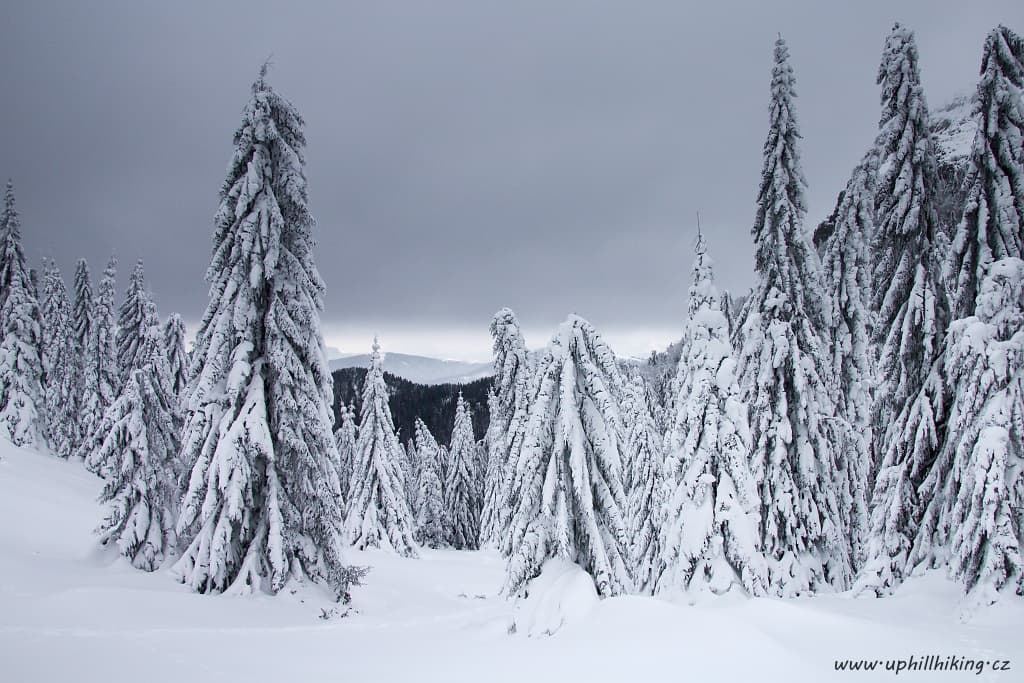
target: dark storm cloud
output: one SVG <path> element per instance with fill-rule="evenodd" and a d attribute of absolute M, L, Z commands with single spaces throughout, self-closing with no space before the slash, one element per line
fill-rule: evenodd
<path fill-rule="evenodd" d="M 56 257 L 68 277 L 76 257 L 86 256 L 96 273 L 111 251 L 118 253 L 123 273 L 141 256 L 162 311 L 178 310 L 194 322 L 206 304 L 205 272 L 214 212 L 233 133 L 259 64 L 272 53 L 271 82 L 297 105 L 307 120 L 310 201 L 318 222 L 318 262 L 330 289 L 325 316 L 330 340 L 350 347 L 374 329 L 406 351 L 450 345 L 450 354 L 486 353 L 486 325 L 493 310 L 507 304 L 543 336 L 570 310 L 585 315 L 634 353 L 681 333 L 696 211 L 700 210 L 722 286 L 742 291 L 752 284 L 750 233 L 764 137 L 772 42 L 779 31 L 788 39 L 796 72 L 811 225 L 827 214 L 850 169 L 873 137 L 879 112 L 875 74 L 884 35 L 897 18 L 916 29 L 927 93 L 932 106 L 973 87 L 985 33 L 999 21 L 1024 31 L 1019 3 L 922 2 L 681 4 L 677 3 L 327 3 L 290 8 L 287 3 L 20 3 L 5 7 L 0 42 L 0 174 L 14 176 L 30 258 Z"/>

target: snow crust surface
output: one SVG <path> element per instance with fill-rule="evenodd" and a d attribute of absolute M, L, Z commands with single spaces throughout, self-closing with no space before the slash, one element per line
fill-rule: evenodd
<path fill-rule="evenodd" d="M 625 596 L 596 601 L 588 598 L 579 570 L 566 562 L 550 567 L 551 591 L 537 591 L 560 602 L 559 611 L 537 610 L 533 616 L 569 616 L 553 636 L 509 634 L 517 604 L 498 595 L 504 576 L 504 560 L 490 551 L 422 550 L 420 559 L 402 558 L 383 551 L 348 551 L 348 562 L 372 567 L 365 586 L 354 589 L 350 612 L 315 586 L 292 585 L 277 596 L 198 595 L 175 581 L 167 568 L 149 574 L 135 569 L 114 551 L 100 548 L 92 531 L 104 513 L 96 500 L 102 482 L 74 461 L 64 461 L 0 441 L 0 681 L 153 682 L 258 681 L 443 681 L 447 682 L 694 681 L 1012 681 L 1024 670 L 1024 600 L 1008 595 L 964 624 L 960 619 L 961 589 L 938 572 L 911 579 L 890 599 L 853 598 L 846 594 L 797 599 L 712 600 L 695 606 L 647 597 Z M 836 672 L 835 658 L 921 657 L 928 654 L 1011 660 L 1011 673 L 937 672 Z"/>

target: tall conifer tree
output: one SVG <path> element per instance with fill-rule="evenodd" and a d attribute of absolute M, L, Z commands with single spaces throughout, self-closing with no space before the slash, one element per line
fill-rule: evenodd
<path fill-rule="evenodd" d="M 345 531 L 348 542 L 360 549 L 371 547 L 389 548 L 406 557 L 417 557 L 413 528 L 413 520 L 406 496 L 402 459 L 406 456 L 396 434 L 389 406 L 379 342 L 375 337 L 371 357 L 371 363 L 364 382 L 361 407 L 361 415 L 345 519 Z"/>
<path fill-rule="evenodd" d="M 749 409 L 752 444 L 752 468 L 762 506 L 760 534 L 772 590 L 783 596 L 803 594 L 829 584 L 843 590 L 852 578 L 852 568 L 844 551 L 844 529 L 840 501 L 832 481 L 838 463 L 828 423 L 834 412 L 831 393 L 832 369 L 828 351 L 829 310 L 822 304 L 820 264 L 804 230 L 804 179 L 797 145 L 800 135 L 794 108 L 794 77 L 786 44 L 780 37 L 775 45 L 771 90 L 769 134 L 764 146 L 764 164 L 753 230 L 758 284 L 747 303 L 741 334 L 744 344 L 740 359 L 740 384 Z"/>
<path fill-rule="evenodd" d="M 145 319 L 147 308 L 151 303 L 151 296 L 146 289 L 143 263 L 141 259 L 137 263 L 131 275 L 125 297 L 118 310 L 117 326 L 115 339 L 120 377 L 125 380 L 136 369 L 141 367 L 140 349 L 144 335 L 148 334 L 148 323 Z"/>
<path fill-rule="evenodd" d="M 676 409 L 667 438 L 659 545 L 660 554 L 652 576 L 655 590 L 660 593 L 709 591 L 720 595 L 734 588 L 751 595 L 766 595 L 768 578 L 759 533 L 762 508 L 749 466 L 751 439 L 746 406 L 741 402 L 735 376 L 736 364 L 729 336 L 729 324 L 721 307 L 721 298 L 714 284 L 713 268 L 703 236 L 699 234 L 689 301 L 689 316 L 674 385 L 678 394 L 671 403 Z"/>
<path fill-rule="evenodd" d="M 458 396 L 450 450 L 449 470 L 444 491 L 446 523 L 448 531 L 448 541 L 455 549 L 477 549 L 479 539 L 479 501 L 476 495 L 475 476 L 475 460 L 476 442 L 473 434 L 472 413 L 460 392 Z"/>
<path fill-rule="evenodd" d="M 67 458 L 77 447 L 81 438 L 78 429 L 78 409 L 80 397 L 79 353 L 76 342 L 72 309 L 63 278 L 55 261 L 46 264 L 43 280 L 43 299 L 42 303 L 43 331 L 42 348 L 46 415 L 52 447 L 60 457 Z"/>
<path fill-rule="evenodd" d="M 263 65 L 234 138 L 234 148 L 215 221 L 213 257 L 207 273 L 211 298 L 198 330 L 194 350 L 194 373 L 188 388 L 182 455 L 191 470 L 176 527 L 185 549 L 174 569 L 184 583 L 201 592 L 278 592 L 292 579 L 307 576 L 325 584 L 343 598 L 358 574 L 343 563 L 341 494 L 336 466 L 338 457 L 331 429 L 332 386 L 320 324 L 325 288 L 313 259 L 313 219 L 307 205 L 304 121 L 292 104 L 270 88 Z"/>
<path fill-rule="evenodd" d="M 859 590 L 883 594 L 889 592 L 920 562 L 931 558 L 931 532 L 923 533 L 924 545 L 913 551 L 928 498 L 923 489 L 944 437 L 942 432 L 948 400 L 942 349 L 950 314 L 942 273 L 943 247 L 947 242 L 941 231 L 935 207 L 937 172 L 934 142 L 929 133 L 928 111 L 920 81 L 917 49 L 912 32 L 897 23 L 887 38 L 877 80 L 882 88 L 882 117 L 875 147 L 880 169 L 876 186 L 873 285 L 874 341 L 878 350 L 873 417 L 873 436 L 880 465 L 874 486 L 866 564 L 858 580 Z"/>
<path fill-rule="evenodd" d="M 341 408 L 340 423 L 335 432 L 335 439 L 339 455 L 338 474 L 343 499 L 347 501 L 349 497 L 356 446 L 356 416 L 353 406 L 343 404 Z"/>
<path fill-rule="evenodd" d="M 869 478 L 873 465 L 871 427 L 871 388 L 873 367 L 870 338 L 870 240 L 873 233 L 874 183 L 877 170 L 874 154 L 868 154 L 855 168 L 835 211 L 833 228 L 822 246 L 824 280 L 832 319 L 830 334 L 833 366 L 836 372 L 836 419 L 833 424 L 839 469 L 835 477 L 841 494 L 841 507 L 849 540 L 850 561 L 858 568 L 863 559 L 868 529 Z"/>
<path fill-rule="evenodd" d="M 1008 28 L 1000 26 L 990 32 L 985 42 L 975 106 L 975 115 L 978 126 L 971 153 L 965 187 L 967 191 L 966 206 L 954 240 L 950 268 L 954 282 L 953 317 L 962 318 L 973 314 L 978 288 L 986 268 L 992 261 L 1009 257 L 1024 258 L 1024 40 Z"/>
<path fill-rule="evenodd" d="M 483 509 L 481 515 L 481 544 L 503 541 L 506 534 L 511 505 L 508 499 L 515 464 L 513 458 L 521 444 L 524 427 L 529 408 L 529 393 L 530 371 L 526 346 L 517 317 L 511 309 L 505 308 L 497 312 L 491 321 L 490 330 L 492 336 L 495 374 L 492 398 L 490 402 L 490 420 L 486 437 L 488 452 L 487 470 L 485 474 Z"/>
<path fill-rule="evenodd" d="M 42 332 L 39 305 L 32 292 L 32 287 L 22 245 L 19 215 L 16 208 L 12 181 L 8 181 L 0 221 L 0 435 L 7 437 L 17 445 L 46 445 L 45 404 L 43 386 L 43 365 L 40 353 Z"/>
<path fill-rule="evenodd" d="M 117 361 L 115 295 L 116 259 L 111 257 L 98 286 L 90 308 L 92 316 L 89 326 L 89 334 L 87 346 L 83 353 L 84 369 L 83 373 L 82 434 L 83 439 L 90 438 L 106 409 L 115 399 L 120 389 L 119 370 Z"/>
<path fill-rule="evenodd" d="M 185 327 L 180 315 L 175 313 L 168 316 L 163 327 L 163 345 L 167 354 L 168 370 L 172 391 L 179 400 L 183 396 L 188 379 L 188 357 L 185 347 Z"/>

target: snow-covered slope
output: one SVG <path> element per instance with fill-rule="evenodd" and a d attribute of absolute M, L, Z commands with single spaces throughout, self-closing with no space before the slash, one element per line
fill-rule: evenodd
<path fill-rule="evenodd" d="M 977 123 L 972 114 L 974 99 L 967 94 L 955 98 L 937 110 L 930 112 L 930 128 L 937 144 L 937 153 L 940 163 L 951 164 L 965 164 L 970 153 L 974 137 L 977 130 Z"/>
<path fill-rule="evenodd" d="M 968 168 L 971 149 L 977 128 L 977 123 L 972 113 L 974 102 L 973 97 L 965 95 L 954 99 L 930 113 L 930 129 L 936 142 L 936 153 L 938 164 L 938 192 L 936 198 L 936 208 L 940 222 L 950 231 L 959 223 L 966 198 L 963 185 Z"/>
<path fill-rule="evenodd" d="M 471 362 L 440 359 L 392 352 L 384 354 L 383 366 L 385 371 L 413 382 L 421 384 L 462 384 L 491 375 L 493 371 L 491 362 Z M 329 363 L 331 371 L 353 367 L 369 367 L 370 354 L 359 354 L 332 359 Z"/>
<path fill-rule="evenodd" d="M 77 683 L 137 683 L 231 681 L 470 682 L 490 681 L 515 683 L 734 681 L 951 681 L 1015 681 L 1024 660 L 1020 629 L 1024 621 L 1024 601 L 1009 595 L 965 625 L 958 620 L 959 588 L 936 573 L 907 583 L 893 599 L 853 599 L 843 595 L 794 600 L 724 600 L 693 606 L 637 596 L 602 600 L 584 610 L 572 610 L 572 596 L 546 595 L 546 606 L 565 614 L 555 635 L 541 638 L 509 633 L 515 604 L 496 595 L 503 579 L 503 562 L 493 553 L 424 550 L 420 559 L 405 559 L 383 552 L 349 552 L 351 562 L 372 567 L 365 586 L 356 588 L 350 614 L 313 586 L 295 587 L 277 596 L 231 597 L 193 594 L 164 570 L 148 574 L 134 569 L 113 553 L 98 548 L 91 532 L 103 513 L 95 500 L 101 482 L 77 464 L 0 443 L 0 680 L 24 683 L 73 680 Z M 883 663 L 890 658 L 921 660 L 926 654 L 986 661 L 983 673 L 906 671 L 898 679 Z M 882 660 L 875 672 L 836 672 L 835 659 Z M 1011 673 L 991 671 L 991 661 L 1010 660 Z"/>

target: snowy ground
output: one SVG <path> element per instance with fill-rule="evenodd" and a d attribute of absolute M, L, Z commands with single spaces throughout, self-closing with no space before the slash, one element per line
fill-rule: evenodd
<path fill-rule="evenodd" d="M 1024 601 L 1011 598 L 963 623 L 958 618 L 958 589 L 937 575 L 913 581 L 896 597 L 884 600 L 825 597 L 794 601 L 766 600 L 720 601 L 696 607 L 637 597 L 611 599 L 587 606 L 552 637 L 508 635 L 514 605 L 496 596 L 504 569 L 498 556 L 484 552 L 424 551 L 421 560 L 405 560 L 381 553 L 351 553 L 352 562 L 372 566 L 367 585 L 356 590 L 351 616 L 321 621 L 321 608 L 334 606 L 313 586 L 275 597 L 241 598 L 193 595 L 164 572 L 143 574 L 95 544 L 91 531 L 102 513 L 95 499 L 101 484 L 80 465 L 0 444 L 0 681 L 250 681 L 524 681 L 820 681 L 825 680 L 1024 681 Z M 883 659 L 956 655 L 985 660 L 1009 660 L 1010 672 L 935 672 L 915 671 L 835 672 L 834 659 Z"/>

